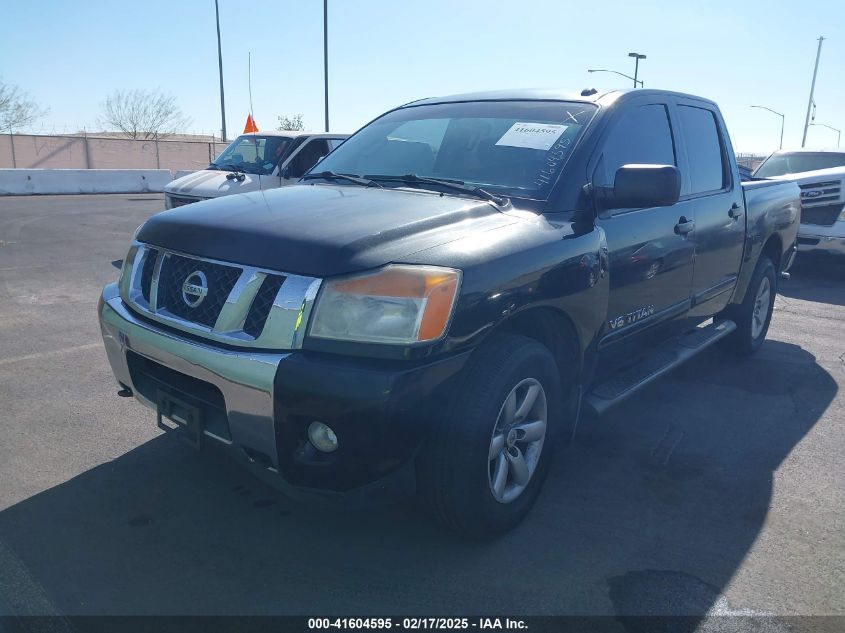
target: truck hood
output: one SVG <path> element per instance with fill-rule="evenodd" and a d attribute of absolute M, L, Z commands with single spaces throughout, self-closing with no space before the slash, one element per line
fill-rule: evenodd
<path fill-rule="evenodd" d="M 157 214 L 144 223 L 137 237 L 140 241 L 189 254 L 280 271 L 319 277 L 333 276 L 376 267 L 395 261 L 412 261 L 414 253 L 439 245 L 517 222 L 514 217 L 504 214 L 485 201 L 412 190 L 367 188 L 355 186 L 303 184 L 285 188 L 224 197 L 184 206 Z"/>
<path fill-rule="evenodd" d="M 211 198 L 260 190 L 260 175 L 246 174 L 242 181 L 226 178 L 228 171 L 208 170 L 201 170 L 176 179 L 165 186 L 165 193 L 176 195 L 183 195 L 202 198 Z M 278 176 L 274 179 L 278 182 Z"/>

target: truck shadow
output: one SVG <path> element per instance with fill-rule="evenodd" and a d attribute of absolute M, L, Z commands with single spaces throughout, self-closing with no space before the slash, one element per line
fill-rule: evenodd
<path fill-rule="evenodd" d="M 845 305 L 845 257 L 837 257 L 823 254 L 807 253 L 800 253 L 790 271 L 792 280 L 779 283 L 779 294 L 789 298 L 839 305 Z"/>
<path fill-rule="evenodd" d="M 701 617 L 722 601 L 721 593 L 757 539 L 769 511 L 774 471 L 816 422 L 836 394 L 837 384 L 807 351 L 793 345 L 770 340 L 754 359 L 728 363 L 720 351 L 709 351 L 604 419 L 583 423 L 574 441 L 560 445 L 546 487 L 530 517 L 512 533 L 490 543 L 466 542 L 437 527 L 411 503 L 353 511 L 319 510 L 294 503 L 215 453 L 199 455 L 169 436 L 160 436 L 113 460 L 0 512 L 0 544 L 11 548 L 59 611 L 69 614 L 572 614 L 616 615 L 627 630 L 637 630 L 638 622 L 622 616 L 682 614 Z"/>

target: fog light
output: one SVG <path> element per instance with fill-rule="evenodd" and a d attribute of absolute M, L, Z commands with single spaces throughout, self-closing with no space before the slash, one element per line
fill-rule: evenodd
<path fill-rule="evenodd" d="M 319 451 L 327 453 L 335 451 L 338 447 L 338 441 L 335 432 L 327 425 L 319 421 L 315 421 L 310 424 L 308 428 L 308 436 L 310 441 Z"/>

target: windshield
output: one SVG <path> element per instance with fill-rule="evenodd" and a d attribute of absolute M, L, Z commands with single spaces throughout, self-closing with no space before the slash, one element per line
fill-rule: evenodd
<path fill-rule="evenodd" d="M 762 178 L 822 169 L 845 166 L 845 153 L 823 152 L 816 153 L 806 152 L 772 154 L 756 171 L 753 176 Z"/>
<path fill-rule="evenodd" d="M 240 136 L 224 149 L 218 157 L 209 165 L 209 169 L 235 170 L 253 174 L 267 175 L 271 174 L 285 156 L 293 139 L 287 137 L 254 135 L 250 134 Z"/>
<path fill-rule="evenodd" d="M 582 131 L 597 109 L 592 104 L 554 101 L 491 101 L 412 106 L 390 112 L 362 129 L 321 162 L 317 171 L 360 176 L 403 176 L 413 173 L 416 177 L 447 179 L 479 187 L 502 195 L 535 199 L 545 199 Z M 408 180 L 394 182 L 393 186 L 408 186 Z M 417 181 L 414 186 L 437 186 Z"/>

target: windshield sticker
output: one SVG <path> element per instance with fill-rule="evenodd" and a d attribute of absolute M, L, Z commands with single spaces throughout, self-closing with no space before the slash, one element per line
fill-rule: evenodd
<path fill-rule="evenodd" d="M 533 182 L 538 187 L 544 187 L 550 184 L 558 171 L 560 166 L 566 157 L 571 142 L 571 138 L 562 138 L 546 153 L 544 165 Z"/>
<path fill-rule="evenodd" d="M 516 122 L 511 127 L 494 145 L 544 150 L 549 150 L 568 127 L 567 125 Z"/>

